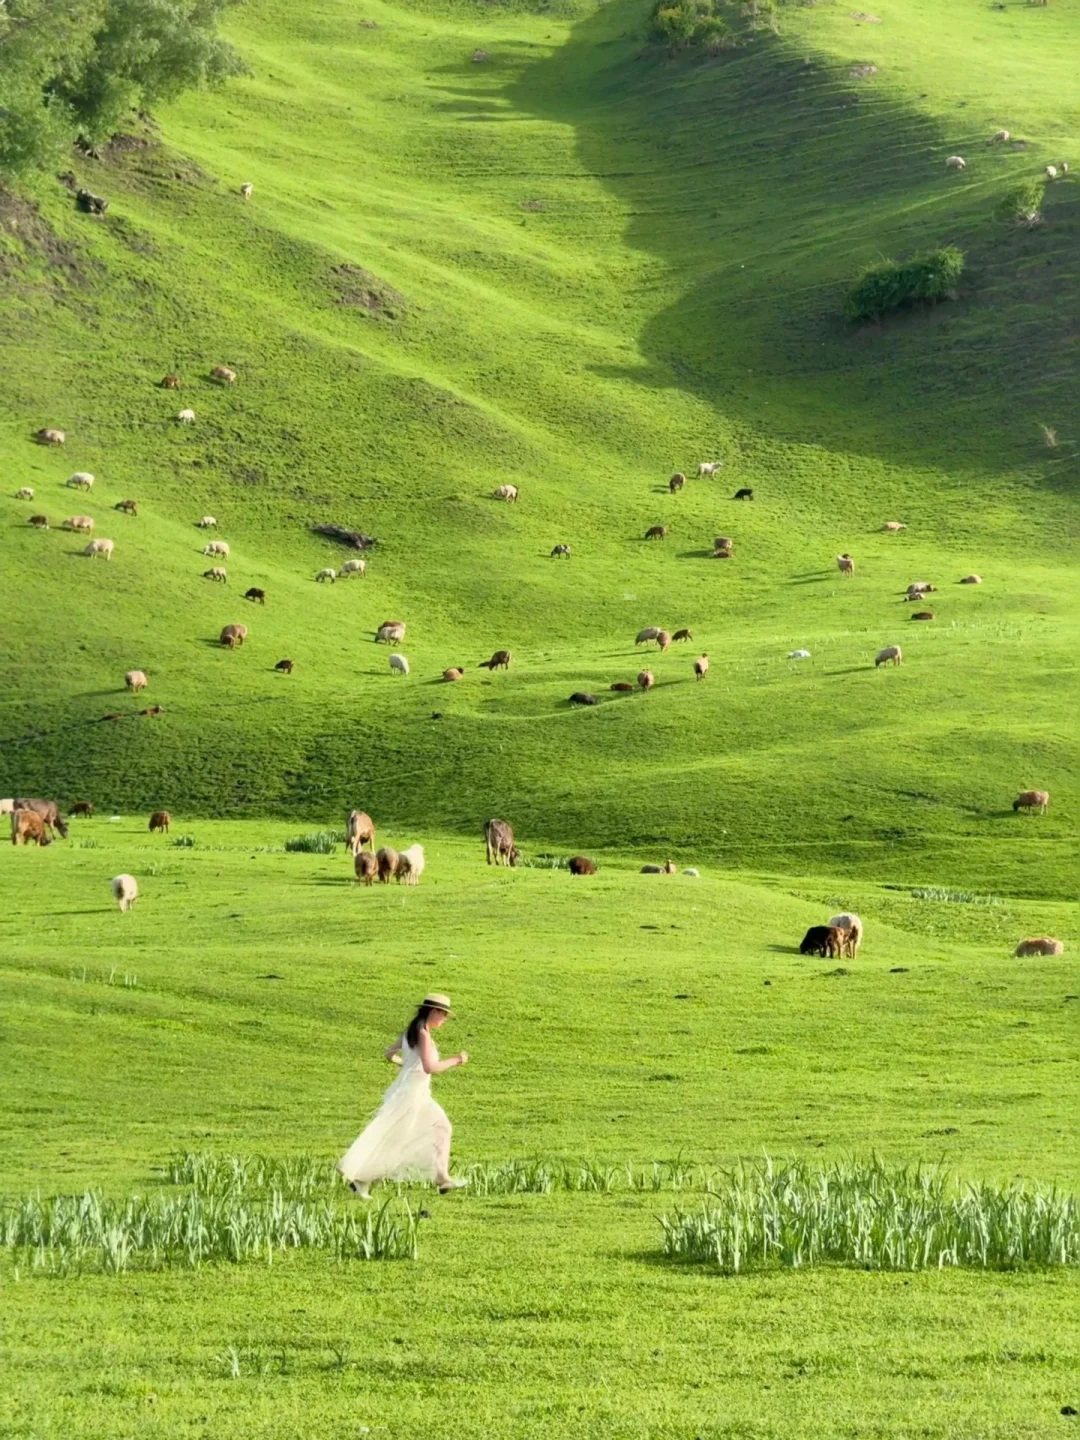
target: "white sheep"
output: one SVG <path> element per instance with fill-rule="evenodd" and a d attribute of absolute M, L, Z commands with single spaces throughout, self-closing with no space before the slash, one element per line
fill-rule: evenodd
<path fill-rule="evenodd" d="M 240 185 L 240 194 L 245 202 L 249 201 L 253 192 L 253 184 L 250 182 L 246 182 Z"/>
<path fill-rule="evenodd" d="M 875 668 L 891 663 L 899 667 L 903 662 L 901 646 L 891 645 L 880 650 L 875 657 Z"/>
<path fill-rule="evenodd" d="M 76 488 L 84 490 L 88 490 L 92 488 L 95 477 L 90 472 L 74 472 L 65 483 L 68 488 Z"/>
<path fill-rule="evenodd" d="M 215 528 L 218 522 L 215 517 L 208 515 L 204 515 L 198 523 L 198 528 Z"/>
<path fill-rule="evenodd" d="M 122 912 L 127 912 L 132 908 L 139 895 L 138 885 L 134 877 L 129 874 L 120 874 L 113 878 L 111 884 L 113 896 Z"/>
<path fill-rule="evenodd" d="M 316 575 L 315 579 L 317 583 L 328 581 L 332 583 L 336 581 L 337 576 L 336 571 L 332 568 L 328 567 L 320 570 Z"/>
<path fill-rule="evenodd" d="M 1058 176 L 1058 170 L 1053 164 L 1045 166 L 1045 175 L 1048 180 L 1055 180 Z"/>
<path fill-rule="evenodd" d="M 417 843 L 399 853 L 396 877 L 398 882 L 412 886 L 416 885 L 425 867 L 425 859 L 423 847 Z"/>
<path fill-rule="evenodd" d="M 846 912 L 834 916 L 828 921 L 828 925 L 839 929 L 844 932 L 844 938 L 842 946 L 842 953 L 851 958 L 856 958 L 859 946 L 863 937 L 863 924 L 859 916 L 853 913 Z"/>
<path fill-rule="evenodd" d="M 216 540 L 208 543 L 203 549 L 202 553 L 206 556 L 215 556 L 228 557 L 230 553 L 230 548 L 228 542 Z"/>
<path fill-rule="evenodd" d="M 137 693 L 148 685 L 148 678 L 145 672 L 141 670 L 131 670 L 125 673 L 125 684 L 127 689 L 133 693 Z"/>
<path fill-rule="evenodd" d="M 723 463 L 721 460 L 714 462 L 703 462 L 698 465 L 697 473 L 699 477 L 710 476 L 714 476 Z"/>
<path fill-rule="evenodd" d="M 849 577 L 854 576 L 855 570 L 855 566 L 853 558 L 849 554 L 845 553 L 836 557 L 838 568 L 840 573 Z"/>
<path fill-rule="evenodd" d="M 114 543 L 113 539 L 100 538 L 91 541 L 86 547 L 83 553 L 90 558 L 95 558 L 100 555 L 109 561 L 114 549 Z"/>
<path fill-rule="evenodd" d="M 8 798 L 6 799 L 0 799 L 0 815 L 10 814 L 14 813 L 14 798 Z"/>
<path fill-rule="evenodd" d="M 904 523 L 893 520 L 884 522 L 882 527 L 882 531 L 888 533 L 896 533 L 904 531 L 907 527 Z"/>
<path fill-rule="evenodd" d="M 638 632 L 635 641 L 636 645 L 655 641 L 661 632 L 660 627 L 649 626 Z"/>
<path fill-rule="evenodd" d="M 1010 132 L 1006 129 L 1000 129 L 991 136 L 990 143 L 1003 143 L 1010 141 Z"/>
<path fill-rule="evenodd" d="M 34 490 L 30 487 L 21 487 L 16 493 L 15 498 L 18 500 L 32 500 L 34 497 Z"/>
<path fill-rule="evenodd" d="M 214 567 L 203 572 L 204 577 L 214 582 L 223 583 L 227 583 L 228 578 L 226 569 L 222 567 Z"/>
<path fill-rule="evenodd" d="M 84 532 L 89 532 L 93 530 L 94 526 L 94 520 L 89 516 L 83 515 L 71 516 L 63 522 L 63 528 L 73 531 Z"/>
<path fill-rule="evenodd" d="M 685 867 L 682 873 L 687 876 L 699 878 L 700 872 L 696 867 Z"/>
<path fill-rule="evenodd" d="M 966 162 L 960 155 L 952 155 L 947 158 L 945 163 L 947 169 L 963 171 L 962 170 L 966 169 Z"/>
<path fill-rule="evenodd" d="M 389 658 L 389 664 L 392 673 L 399 673 L 405 675 L 409 675 L 409 663 L 406 657 L 398 653 L 392 653 Z"/>
<path fill-rule="evenodd" d="M 510 484 L 505 484 L 496 488 L 493 494 L 493 498 L 512 503 L 517 501 L 518 497 L 518 488 Z"/>
<path fill-rule="evenodd" d="M 339 573 L 340 578 L 345 578 L 350 575 L 358 575 L 363 577 L 366 571 L 366 561 L 359 558 L 346 560 Z"/>
<path fill-rule="evenodd" d="M 807 649 L 797 649 L 788 653 L 787 659 L 792 660 L 803 660 L 811 658 L 811 652 Z"/>
<path fill-rule="evenodd" d="M 182 424 L 194 424 L 196 418 L 194 409 L 186 408 L 177 413 L 176 420 Z"/>

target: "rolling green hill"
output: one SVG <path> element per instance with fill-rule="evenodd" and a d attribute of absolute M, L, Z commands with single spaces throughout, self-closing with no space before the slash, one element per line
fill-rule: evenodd
<path fill-rule="evenodd" d="M 5 384 L 0 406 L 6 655 L 0 730 L 0 791 L 208 814 L 332 817 L 354 803 L 403 825 L 473 833 L 491 812 L 511 817 L 527 845 L 673 852 L 776 873 L 830 871 L 1059 896 L 1069 888 L 1067 838 L 1079 791 L 1068 716 L 1076 695 L 1075 400 L 1080 193 L 1071 175 L 1047 187 L 1043 224 L 1029 230 L 997 217 L 1006 190 L 1080 151 L 1073 68 L 1078 22 L 1068 7 L 894 0 L 869 22 L 838 5 L 780 7 L 778 29 L 712 61 L 647 48 L 642 3 L 510 5 L 248 2 L 229 21 L 252 75 L 217 95 L 191 95 L 73 171 L 111 204 L 103 222 L 76 215 L 61 184 L 0 202 Z M 965 284 L 954 303 L 853 332 L 839 320 L 844 291 L 864 263 L 947 242 L 966 250 Z M 345 556 L 310 525 L 336 520 L 378 536 L 365 579 L 317 586 L 315 572 Z M 690 626 L 694 644 L 652 657 L 653 693 L 612 695 L 643 663 L 632 637 L 644 625 Z M 117 545 L 112 563 L 88 562 L 58 521 L 85 511 Z M 390 616 L 407 621 L 408 679 L 393 676 L 372 631 Z M 205 512 L 231 547 L 228 588 L 202 580 Z M 915 578 L 937 583 L 932 624 L 912 623 L 901 591 Z M 1048 816 L 1014 818 L 1009 801 L 1027 785 L 1052 790 Z M 218 648 L 220 626 L 240 620 L 252 631 L 242 651 Z M 41 424 L 68 431 L 62 452 L 30 444 Z M 874 671 L 875 651 L 902 642 L 903 669 Z M 476 662 L 505 645 L 514 666 L 489 677 Z M 152 676 L 138 703 L 121 691 L 132 665 Z M 98 476 L 91 497 L 62 489 L 77 468 Z M 216 388 L 206 375 L 219 362 L 236 366 L 236 387 Z M 733 560 L 709 559 L 715 534 L 735 538 Z M 595 691 L 595 710 L 567 708 L 573 690 Z M 489 498 L 503 482 L 520 486 L 517 506 Z M 704 649 L 712 672 L 696 686 L 690 661 Z M 856 579 L 841 580 L 833 557 L 853 553 Z M 265 610 L 240 599 L 250 584 L 267 589 Z M 182 375 L 180 394 L 154 388 L 167 370 Z M 697 479 L 698 461 L 723 459 L 716 479 Z M 449 664 L 467 667 L 462 685 L 438 682 Z M 691 475 L 681 495 L 666 492 L 673 469 Z M 47 534 L 25 524 L 39 510 L 54 522 Z M 111 513 L 129 495 L 139 517 Z"/>

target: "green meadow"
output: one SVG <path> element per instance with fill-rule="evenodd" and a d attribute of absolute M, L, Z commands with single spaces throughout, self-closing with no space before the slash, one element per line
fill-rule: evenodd
<path fill-rule="evenodd" d="M 642 1 L 246 0 L 225 27 L 251 73 L 137 119 L 95 159 L 72 155 L 74 180 L 110 200 L 103 220 L 75 213 L 69 188 L 48 176 L 0 197 L 0 608 L 0 796 L 43 795 L 97 809 L 46 850 L 0 847 L 0 1195 L 170 1195 L 169 1158 L 188 1151 L 333 1161 L 361 1129 L 389 1078 L 381 1054 L 427 988 L 455 999 L 443 1051 L 470 1050 L 471 1065 L 437 1080 L 461 1167 L 527 1160 L 616 1168 L 879 1156 L 891 1164 L 942 1163 L 963 1182 L 1080 1187 L 1076 961 L 1077 337 L 1080 220 L 1077 16 L 1067 1 L 887 0 L 871 14 L 835 3 L 778 5 L 775 24 L 714 59 L 650 47 Z M 299 1249 L 241 1263 L 57 1269 L 47 1255 L 0 1249 L 0 1435 L 325 1436 L 925 1437 L 1001 1440 L 1066 1433 L 1080 1404 L 1080 1287 L 1076 1269 L 866 1271 L 838 1264 L 732 1275 L 663 1258 L 660 1217 L 708 1197 L 617 1185 L 599 1192 L 390 1194 L 418 1217 L 417 1261 L 355 1261 Z M 844 325 L 843 299 L 863 266 L 951 244 L 967 257 L 955 299 L 870 326 Z M 428 865 L 419 887 L 355 887 L 348 854 L 286 853 L 285 839 L 342 822 L 354 805 L 374 816 L 380 843 L 424 842 Z M 857 959 L 800 958 L 802 933 L 844 908 L 862 915 L 867 935 Z M 363 578 L 316 583 L 350 554 L 311 529 L 330 521 L 377 536 Z M 481 826 L 493 814 L 513 822 L 527 866 L 485 868 Z M 1011 189 L 1069 161 L 1028 227 L 1002 210 Z M 61 521 L 85 512 L 116 552 L 93 562 Z M 409 675 L 392 674 L 375 628 L 403 619 Z M 649 624 L 694 633 L 662 654 L 633 640 Z M 121 916 L 108 884 L 122 870 L 138 877 L 140 901 Z M 1061 938 L 1062 957 L 1015 960 L 1027 935 Z M 573 877 L 544 858 L 581 853 L 600 862 L 596 877 Z M 1046 815 L 1013 814 L 1018 791 L 1050 790 Z M 903 593 L 917 579 L 936 585 L 919 623 Z M 65 429 L 62 450 L 32 444 L 39 426 Z M 222 626 L 250 627 L 242 649 L 217 644 Z M 639 875 L 668 857 L 700 875 Z M 647 664 L 651 692 L 612 693 Z M 146 831 L 157 807 L 174 814 L 168 838 Z M 888 644 L 903 645 L 902 667 L 873 667 Z M 477 665 L 502 647 L 514 652 L 507 672 Z M 151 678 L 137 699 L 122 688 L 131 667 Z"/>

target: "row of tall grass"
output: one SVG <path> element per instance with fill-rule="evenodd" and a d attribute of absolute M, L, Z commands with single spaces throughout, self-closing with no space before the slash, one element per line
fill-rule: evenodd
<path fill-rule="evenodd" d="M 891 1166 L 876 1157 L 815 1166 L 797 1160 L 775 1167 L 770 1160 L 729 1171 L 698 1209 L 660 1216 L 664 1255 L 673 1260 L 710 1264 L 727 1273 L 774 1267 L 796 1268 L 830 1264 L 876 1270 L 918 1270 L 946 1266 L 1003 1270 L 1080 1264 L 1080 1209 L 1076 1197 L 1013 1182 L 1005 1185 L 963 1184 L 939 1167 Z"/>

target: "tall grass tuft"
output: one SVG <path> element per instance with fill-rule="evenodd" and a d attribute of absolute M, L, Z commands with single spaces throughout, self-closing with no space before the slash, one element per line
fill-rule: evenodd
<path fill-rule="evenodd" d="M 699 1209 L 660 1216 L 663 1254 L 674 1260 L 712 1264 L 729 1273 L 778 1266 L 796 1268 L 826 1263 L 889 1271 L 951 1266 L 1000 1270 L 1080 1264 L 1080 1210 L 1076 1197 L 1022 1185 L 961 1184 L 939 1167 L 890 1166 L 876 1157 L 866 1160 L 850 1160 L 819 1167 L 796 1160 L 776 1167 L 769 1159 L 728 1172 Z"/>
<path fill-rule="evenodd" d="M 289 852 L 298 852 L 320 854 L 333 854 L 335 847 L 346 843 L 347 837 L 345 831 L 321 830 L 289 838 L 284 843 L 284 851 Z"/>

